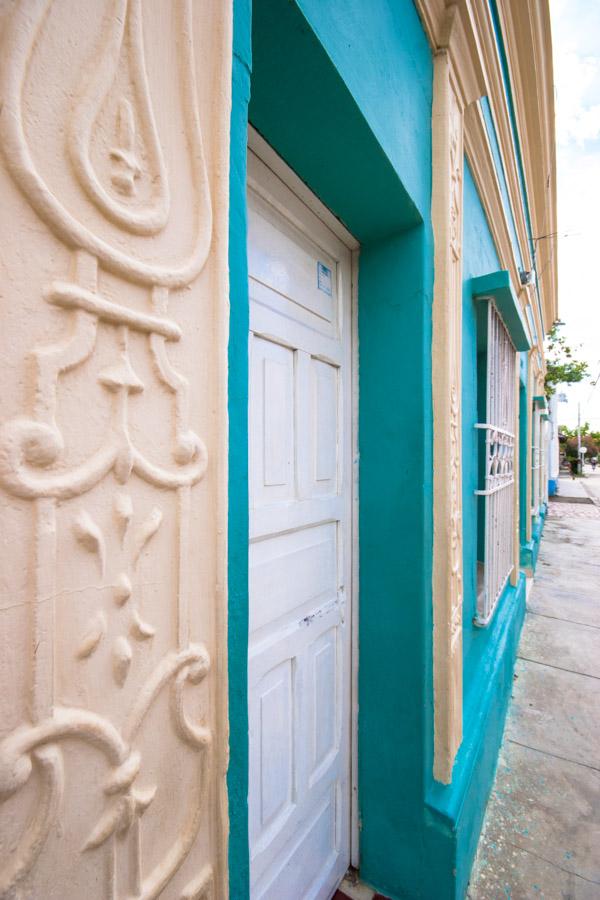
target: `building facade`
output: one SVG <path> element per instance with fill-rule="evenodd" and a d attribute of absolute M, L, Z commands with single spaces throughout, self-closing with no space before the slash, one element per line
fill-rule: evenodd
<path fill-rule="evenodd" d="M 0 160 L 2 276 L 0 483 L 2 503 L 2 714 L 0 718 L 0 897 L 12 898 L 330 899 L 350 865 L 386 897 L 463 898 L 497 761 L 525 604 L 526 581 L 534 572 L 549 490 L 543 338 L 557 317 L 553 82 L 548 0 L 177 0 L 51 0 L 0 4 Z"/>

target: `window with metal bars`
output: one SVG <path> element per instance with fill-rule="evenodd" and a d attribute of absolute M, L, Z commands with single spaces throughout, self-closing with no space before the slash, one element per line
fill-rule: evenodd
<path fill-rule="evenodd" d="M 480 381 L 485 371 L 485 402 L 480 404 L 480 415 L 484 412 L 484 420 L 474 425 L 480 434 L 480 487 L 476 492 L 480 499 L 481 526 L 480 530 L 479 569 L 476 625 L 485 625 L 489 622 L 513 570 L 514 496 L 515 487 L 514 462 L 516 419 L 516 351 L 502 319 L 493 301 L 488 299 L 486 315 L 485 369 L 481 368 Z"/>
<path fill-rule="evenodd" d="M 535 518 L 539 513 L 541 489 L 542 448 L 541 445 L 541 415 L 539 410 L 534 405 L 532 420 L 532 436 L 533 440 L 532 445 L 532 502 L 531 515 Z"/>

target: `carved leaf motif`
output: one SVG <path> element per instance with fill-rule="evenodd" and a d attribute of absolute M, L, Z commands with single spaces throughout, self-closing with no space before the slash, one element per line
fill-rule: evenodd
<path fill-rule="evenodd" d="M 82 847 L 83 851 L 95 849 L 107 840 L 108 837 L 116 831 L 121 829 L 125 814 L 124 803 L 125 798 L 121 798 L 104 813 Z"/>
<path fill-rule="evenodd" d="M 113 674 L 116 682 L 119 686 L 123 686 L 127 677 L 130 667 L 132 659 L 132 649 L 128 640 L 124 636 L 120 636 L 115 639 L 113 646 Z"/>
<path fill-rule="evenodd" d="M 118 576 L 114 591 L 114 597 L 115 603 L 119 606 L 123 606 L 131 596 L 132 592 L 132 585 L 130 580 L 126 573 L 122 573 Z"/>
<path fill-rule="evenodd" d="M 133 506 L 131 496 L 124 493 L 117 493 L 114 504 L 116 517 L 119 524 L 121 540 L 123 542 L 133 515 Z"/>
<path fill-rule="evenodd" d="M 82 849 L 85 851 L 94 849 L 100 846 L 114 833 L 122 833 L 129 829 L 135 817 L 141 817 L 152 802 L 156 793 L 156 786 L 143 790 L 133 790 L 121 797 L 103 814 L 87 839 Z"/>
<path fill-rule="evenodd" d="M 133 558 L 134 565 L 136 565 L 143 550 L 152 537 L 157 531 L 161 524 L 163 516 L 162 512 L 158 507 L 154 507 L 149 516 L 141 526 L 136 536 Z"/>
<path fill-rule="evenodd" d="M 153 801 L 157 790 L 156 786 L 152 786 L 146 789 L 134 789 L 133 793 L 135 804 L 135 811 L 138 816 L 144 813 Z"/>
<path fill-rule="evenodd" d="M 99 527 L 85 510 L 81 510 L 73 524 L 73 530 L 78 541 L 88 552 L 97 554 L 99 559 L 100 573 L 103 577 L 105 566 L 105 543 L 103 533 Z"/>
<path fill-rule="evenodd" d="M 101 39 L 103 44 L 98 64 L 85 73 L 82 91 L 76 102 L 69 132 L 68 148 L 77 178 L 88 195 L 110 220 L 134 233 L 149 235 L 158 233 L 167 223 L 170 203 L 166 168 L 156 126 L 144 60 L 142 16 L 140 0 L 120 1 L 118 11 L 108 18 L 108 25 Z M 136 108 L 135 117 L 132 104 L 126 96 L 120 96 L 116 116 L 116 145 L 108 151 L 112 162 L 111 184 L 126 202 L 121 202 L 105 190 L 92 162 L 91 151 L 96 120 L 112 89 L 123 54 L 127 57 L 126 64 L 133 74 L 135 87 L 132 98 Z M 126 201 L 136 193 L 136 183 L 143 173 L 136 150 L 136 118 L 140 126 L 140 135 L 144 148 L 146 166 L 150 177 L 151 195 L 141 208 L 129 208 Z"/>
<path fill-rule="evenodd" d="M 201 871 L 198 876 L 188 883 L 181 895 L 181 900 L 208 900 L 212 897 L 213 881 L 213 873 L 211 865 L 206 865 Z"/>
<path fill-rule="evenodd" d="M 119 193 L 129 197 L 134 196 L 136 189 L 136 181 L 140 176 L 142 171 L 139 160 L 135 152 L 135 125 L 132 107 L 127 98 L 122 97 L 119 104 L 117 115 L 117 130 L 118 146 L 110 149 L 110 156 L 113 163 L 113 173 L 111 177 L 112 184 Z"/>
<path fill-rule="evenodd" d="M 134 609 L 132 616 L 131 633 L 138 640 L 145 640 L 154 636 L 155 630 L 152 626 L 142 620 L 137 610 Z"/>
<path fill-rule="evenodd" d="M 77 651 L 76 656 L 79 659 L 86 659 L 94 653 L 107 630 L 107 624 L 105 614 L 100 611 L 94 616 L 84 637 Z"/>

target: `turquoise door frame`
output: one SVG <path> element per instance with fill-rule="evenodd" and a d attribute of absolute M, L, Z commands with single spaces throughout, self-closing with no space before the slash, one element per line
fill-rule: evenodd
<path fill-rule="evenodd" d="M 250 0 L 235 0 L 230 219 L 231 324 L 229 390 L 230 435 L 229 530 L 229 677 L 231 761 L 228 777 L 230 825 L 229 857 L 231 897 L 244 900 L 249 890 L 247 801 L 248 755 L 247 689 L 248 517 L 247 442 L 248 372 L 248 297 L 246 255 L 246 128 L 248 120 L 361 243 L 358 286 L 359 378 L 359 690 L 358 763 L 361 877 L 391 897 L 457 898 L 463 895 L 497 758 L 524 604 L 524 581 L 509 590 L 491 628 L 475 630 L 470 625 L 475 593 L 476 549 L 471 478 L 476 471 L 470 453 L 475 384 L 466 380 L 463 393 L 465 440 L 465 705 L 464 738 L 449 788 L 432 780 L 432 463 L 431 322 L 433 251 L 430 217 L 432 61 L 430 49 L 412 4 L 377 0 L 254 0 L 252 27 Z M 471 279 L 499 268 L 486 217 L 467 166 L 465 170 L 465 376 L 476 350 L 475 334 L 470 335 Z"/>
<path fill-rule="evenodd" d="M 235 0 L 230 217 L 231 330 L 229 360 L 230 469 L 229 494 L 229 673 L 231 761 L 228 777 L 230 825 L 229 861 L 231 897 L 247 898 L 249 882 L 247 812 L 248 734 L 246 681 L 248 572 L 247 379 L 248 294 L 247 290 L 245 172 L 247 118 L 361 243 L 359 282 L 360 607 L 359 752 L 361 874 L 393 895 L 403 883 L 419 894 L 428 851 L 414 835 L 425 828 L 424 785 L 432 766 L 431 649 L 432 445 L 431 382 L 431 314 L 433 254 L 430 224 L 430 133 L 432 70 L 430 51 L 412 3 L 395 14 L 385 0 L 320 3 L 255 0 L 252 13 L 248 2 Z M 345 38 L 352 34 L 363 38 L 349 58 Z M 375 84 L 386 77 L 387 99 Z M 403 147 L 398 137 L 404 128 L 411 138 Z M 416 94 L 404 90 L 407 82 L 419 86 Z"/>
<path fill-rule="evenodd" d="M 228 358 L 229 471 L 228 490 L 228 666 L 230 762 L 227 778 L 230 822 L 228 856 L 230 897 L 234 900 L 245 900 L 249 895 L 248 790 L 248 716 L 247 693 L 248 617 L 248 349 L 249 313 L 247 256 L 246 153 L 251 61 L 251 0 L 235 0 L 233 37 L 230 177 L 229 242 L 230 320 Z"/>

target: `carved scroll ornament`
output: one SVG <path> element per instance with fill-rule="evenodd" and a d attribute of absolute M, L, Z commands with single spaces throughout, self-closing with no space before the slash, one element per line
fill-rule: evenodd
<path fill-rule="evenodd" d="M 104 798 L 104 811 L 80 838 L 80 854 L 102 853 L 100 897 L 152 899 L 161 895 L 185 862 L 206 819 L 214 742 L 212 729 L 189 712 L 187 695 L 201 690 L 204 701 L 191 704 L 196 712 L 214 693 L 208 648 L 190 635 L 191 492 L 208 470 L 208 447 L 191 425 L 189 379 L 172 364 L 168 348 L 187 339 L 183 329 L 169 314 L 170 291 L 191 288 L 209 261 L 213 231 L 211 189 L 200 124 L 192 0 L 165 3 L 160 14 L 172 23 L 178 96 L 160 100 L 180 107 L 185 129 L 170 157 L 164 146 L 168 136 L 157 114 L 144 35 L 160 27 L 160 15 L 145 12 L 141 0 L 105 0 L 99 32 L 92 34 L 95 55 L 73 81 L 78 86 L 56 127 L 65 137 L 60 177 L 48 176 L 40 162 L 41 148 L 30 139 L 27 110 L 36 65 L 52 63 L 50 37 L 61 8 L 60 0 L 21 0 L 8 21 L 1 53 L 0 147 L 2 164 L 24 199 L 53 236 L 72 253 L 72 274 L 59 271 L 45 287 L 41 300 L 64 316 L 65 334 L 55 342 L 34 344 L 28 355 L 33 377 L 30 407 L 2 424 L 0 431 L 0 484 L 7 496 L 31 502 L 33 524 L 29 717 L 0 742 L 0 807 L 35 781 L 35 808 L 7 858 L 0 855 L 0 898 L 30 897 L 37 862 L 61 819 L 69 777 L 62 746 L 84 743 L 105 760 L 109 773 L 97 789 Z M 163 726 L 195 761 L 186 789 L 187 809 L 165 855 L 148 870 L 141 835 L 155 799 L 158 784 L 138 784 L 144 757 L 136 747 L 143 724 L 168 696 L 168 714 Z M 56 702 L 56 643 L 54 608 L 58 558 L 81 553 L 94 584 L 79 588 L 83 597 L 103 597 L 68 651 L 81 691 L 94 693 L 89 666 L 106 652 L 114 682 L 105 684 L 106 704 L 119 713 L 117 723 L 104 711 Z M 95 388 L 108 409 L 106 429 L 95 450 L 81 460 L 61 428 L 61 381 L 87 366 L 95 372 Z M 176 549 L 175 593 L 164 593 L 160 615 L 173 614 L 173 639 L 166 653 L 167 636 L 157 637 L 152 611 L 139 607 L 144 590 L 140 560 L 153 569 L 146 548 L 163 534 Z M 131 426 L 132 406 L 158 391 L 171 401 L 170 459 L 158 458 L 136 445 Z M 209 859 L 171 897 L 199 900 L 219 893 L 213 864 Z M 130 347 L 133 339 L 148 355 L 152 384 L 136 370 Z M 190 177 L 176 198 L 171 185 L 184 156 Z M 229 11 L 226 3 L 212 16 L 226 41 Z M 112 362 L 98 369 L 93 367 L 101 333 L 104 356 L 112 345 Z M 146 293 L 146 309 L 127 301 L 131 286 Z M 80 4 L 81 16 L 98 11 L 99 4 Z M 173 227 L 179 238 L 160 243 Z M 110 291 L 102 288 L 106 272 L 112 276 Z M 86 396 L 80 396 L 80 411 L 85 416 Z M 166 424 L 157 419 L 154 426 L 163 434 Z M 62 655 L 70 635 L 60 636 Z M 119 871 L 126 844 L 127 866 Z M 149 507 L 146 499 L 153 491 L 157 499 Z"/>

